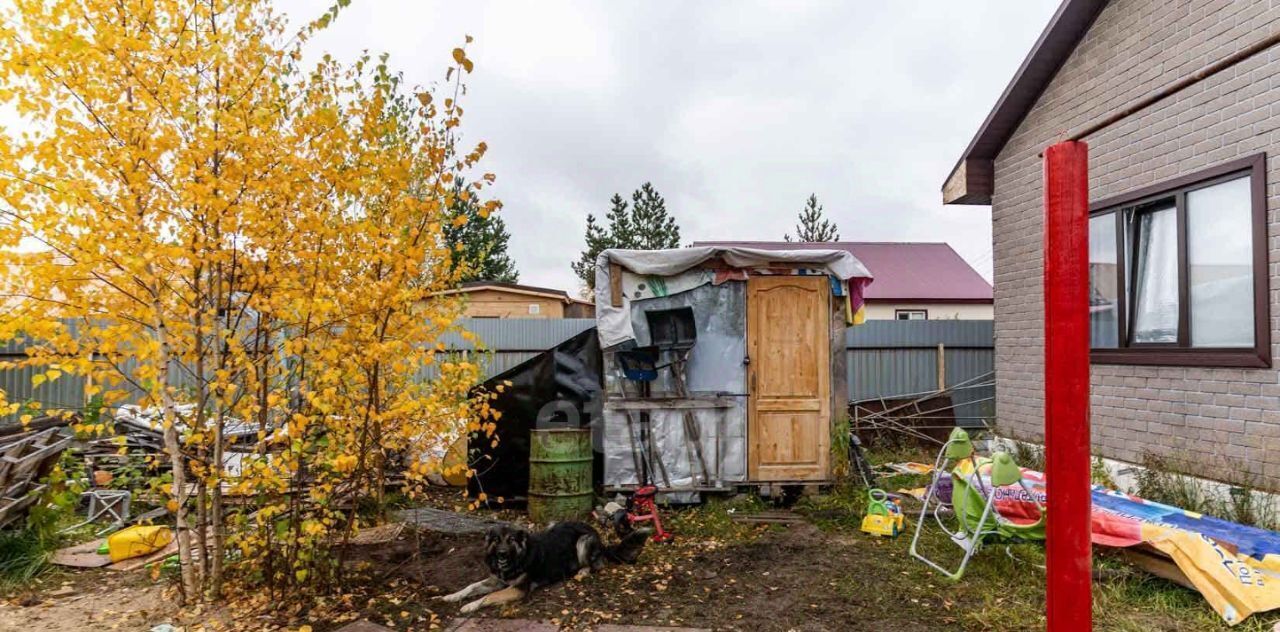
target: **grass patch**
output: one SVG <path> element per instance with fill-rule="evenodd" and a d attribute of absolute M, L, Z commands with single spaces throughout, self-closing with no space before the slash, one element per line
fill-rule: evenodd
<path fill-rule="evenodd" d="M 866 507 L 866 489 L 846 484 L 820 496 L 804 498 L 795 508 L 819 527 L 853 546 L 867 550 L 858 567 L 839 579 L 834 589 L 850 599 L 870 600 L 887 608 L 926 608 L 933 612 L 938 629 L 993 630 L 1040 630 L 1044 628 L 1045 558 L 1043 543 L 987 544 L 971 560 L 961 581 L 955 582 L 944 578 L 907 553 L 919 518 L 919 502 L 906 502 L 907 532 L 892 541 L 860 533 L 860 523 Z M 1256 614 L 1234 628 L 1224 623 L 1199 593 L 1136 569 L 1104 548 L 1095 549 L 1094 613 L 1095 629 L 1126 632 L 1230 630 L 1248 632 L 1270 632 L 1280 621 L 1280 612 Z M 948 568 L 956 568 L 964 552 L 931 522 L 920 537 L 920 552 Z M 1206 508 L 1204 497 L 1184 481 L 1164 474 L 1149 491 L 1162 502 Z M 1217 509 L 1236 519 L 1263 512 L 1251 493 L 1235 492 L 1218 501 Z M 933 461 L 926 448 L 889 447 L 870 451 L 871 463 L 903 461 Z M 926 485 L 930 477 L 902 475 L 882 478 L 880 486 L 888 491 Z M 1043 452 L 1022 444 L 1013 457 L 1024 467 L 1043 468 Z M 1095 463 L 1094 481 L 1105 485 L 1111 478 Z M 883 585 L 869 588 L 867 578 L 882 578 Z"/>
<path fill-rule="evenodd" d="M 34 531 L 27 529 L 0 533 L 0 590 L 10 591 L 28 582 L 39 574 L 45 567 L 54 549 Z"/>
<path fill-rule="evenodd" d="M 1137 475 L 1137 494 L 1146 499 L 1161 503 L 1243 524 L 1271 530 L 1280 530 L 1280 511 L 1274 498 L 1256 493 L 1257 483 L 1227 487 L 1222 491 L 1215 491 L 1194 476 L 1185 473 L 1179 465 L 1181 461 L 1174 458 L 1164 458 L 1149 454 L 1144 457 L 1142 470 Z"/>
<path fill-rule="evenodd" d="M 766 509 L 766 503 L 754 494 L 744 494 L 728 499 L 711 499 L 703 505 L 676 510 L 661 508 L 659 510 L 666 528 L 677 534 L 677 538 L 689 538 L 715 540 L 730 543 L 740 542 L 753 539 L 758 532 L 754 525 L 733 521 L 735 515 L 755 513 Z"/>

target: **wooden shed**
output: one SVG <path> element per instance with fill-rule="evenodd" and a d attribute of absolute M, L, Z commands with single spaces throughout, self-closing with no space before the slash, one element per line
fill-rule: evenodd
<path fill-rule="evenodd" d="M 728 490 L 743 484 L 823 483 L 831 480 L 832 433 L 847 404 L 844 329 L 857 320 L 870 272 L 850 253 L 840 250 L 766 250 L 730 247 L 699 247 L 659 251 L 607 250 L 597 261 L 596 294 L 597 325 L 604 356 L 605 394 L 602 435 L 605 487 L 623 490 L 647 482 L 672 491 Z"/>
<path fill-rule="evenodd" d="M 464 316 L 476 318 L 511 318 L 534 319 L 589 318 L 594 316 L 592 303 L 577 298 L 562 290 L 495 281 L 474 281 L 465 283 L 457 288 L 436 293 L 435 296 L 462 296 L 465 300 Z"/>

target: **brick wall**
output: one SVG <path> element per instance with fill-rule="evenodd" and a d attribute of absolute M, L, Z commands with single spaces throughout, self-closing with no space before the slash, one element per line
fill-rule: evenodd
<path fill-rule="evenodd" d="M 1042 207 L 1042 168 L 1038 153 L 1066 131 L 1082 127 L 1127 103 L 1227 55 L 1280 28 L 1280 0 L 1112 0 L 997 158 L 993 213 L 997 386 L 997 408 L 1001 432 L 1021 440 L 1042 441 L 1043 412 Z M 1183 461 L 1204 477 L 1280 489 L 1280 374 L 1275 370 L 1121 366 L 1096 365 L 1092 370 L 1093 452 L 1124 461 L 1141 462 L 1147 453 Z M 1280 152 L 1280 47 L 1263 53 L 1089 137 L 1091 198 L 1101 199 L 1262 151 L 1267 153 L 1272 352 L 1275 358 L 1280 340 Z"/>

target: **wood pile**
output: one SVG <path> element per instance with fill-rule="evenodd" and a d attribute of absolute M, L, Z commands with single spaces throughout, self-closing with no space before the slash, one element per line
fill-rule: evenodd
<path fill-rule="evenodd" d="M 26 514 L 27 509 L 36 502 L 47 486 L 39 482 L 53 468 L 61 454 L 71 442 L 71 437 L 62 436 L 56 426 L 43 430 L 25 432 L 0 439 L 0 529 Z"/>

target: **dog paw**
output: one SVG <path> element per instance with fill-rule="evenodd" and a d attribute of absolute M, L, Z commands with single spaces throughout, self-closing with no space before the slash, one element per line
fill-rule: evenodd
<path fill-rule="evenodd" d="M 465 597 L 460 593 L 454 593 L 452 594 L 444 595 L 435 597 L 436 600 L 447 602 L 456 602 L 460 601 Z"/>
<path fill-rule="evenodd" d="M 460 613 L 465 614 L 473 613 L 479 610 L 484 606 L 484 599 L 479 599 L 466 604 L 460 609 Z"/>

